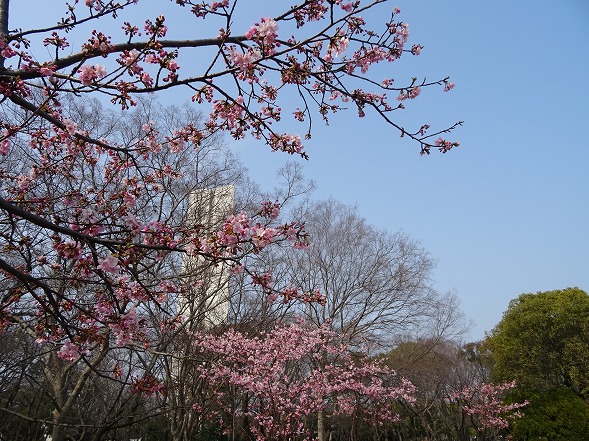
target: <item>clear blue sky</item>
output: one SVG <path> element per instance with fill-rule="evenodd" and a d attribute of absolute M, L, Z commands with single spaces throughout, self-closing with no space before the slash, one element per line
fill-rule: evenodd
<path fill-rule="evenodd" d="M 402 116 L 417 126 L 423 121 L 437 128 L 462 119 L 466 123 L 449 138 L 460 140 L 461 148 L 444 155 L 418 156 L 416 148 L 376 118 L 357 119 L 352 111 L 331 120 L 330 127 L 319 127 L 308 147 L 311 158 L 305 167 L 307 176 L 318 182 L 317 197 L 330 197 L 358 205 L 361 213 L 374 225 L 393 230 L 402 229 L 416 239 L 438 260 L 434 284 L 440 291 L 455 290 L 466 316 L 475 322 L 469 337 L 478 340 L 500 320 L 510 300 L 521 294 L 576 286 L 589 291 L 589 143 L 586 132 L 589 128 L 589 3 L 583 0 L 556 2 L 541 1 L 533 2 L 451 0 L 447 1 L 399 0 L 400 18 L 410 24 L 410 42 L 424 45 L 421 56 L 401 60 L 399 78 L 414 76 L 435 79 L 449 74 L 457 87 L 447 94 L 433 89 L 410 103 Z M 250 156 L 251 145 L 245 145 L 243 157 L 255 177 L 265 185 L 272 185 L 265 164 L 283 161 L 275 154 Z M 390 65 L 394 77 L 396 65 Z"/>
<path fill-rule="evenodd" d="M 440 291 L 454 290 L 460 298 L 465 315 L 475 322 L 469 339 L 481 339 L 500 319 L 510 300 L 523 293 L 577 286 L 589 291 L 589 142 L 585 133 L 589 126 L 589 4 L 586 0 L 546 1 L 398 0 L 402 20 L 410 24 L 410 42 L 424 45 L 422 56 L 405 58 L 389 66 L 387 74 L 401 81 L 412 77 L 438 79 L 450 75 L 457 87 L 452 91 L 427 90 L 398 117 L 408 126 L 419 127 L 423 122 L 440 129 L 462 119 L 466 123 L 449 138 L 459 140 L 462 146 L 446 155 L 419 156 L 416 147 L 371 114 L 359 120 L 354 112 L 339 113 L 327 128 L 319 125 L 307 147 L 311 159 L 305 165 L 306 176 L 318 184 L 317 198 L 331 197 L 358 206 L 361 214 L 378 227 L 405 231 L 424 246 L 438 262 L 433 284 Z M 264 187 L 272 187 L 274 170 L 289 157 L 271 152 L 251 139 L 234 145 L 257 181 Z M 269 14 L 265 6 L 277 7 L 278 1 L 242 1 L 243 32 L 252 21 Z M 12 3 L 13 25 L 28 27 L 31 21 L 42 21 L 46 16 L 23 14 L 18 3 Z M 170 1 L 140 2 L 140 10 L 148 18 L 170 7 Z M 55 0 L 48 3 L 62 7 L 63 2 Z M 172 30 L 174 15 L 167 17 Z"/>

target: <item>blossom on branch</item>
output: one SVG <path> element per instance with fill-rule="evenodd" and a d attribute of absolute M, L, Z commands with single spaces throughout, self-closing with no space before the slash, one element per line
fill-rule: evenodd
<path fill-rule="evenodd" d="M 488 384 L 484 384 L 466 387 L 461 390 L 450 395 L 450 400 L 456 400 L 464 404 L 462 406 L 466 413 L 476 418 L 480 425 L 480 429 L 487 428 L 495 428 L 499 429 L 508 428 L 510 420 L 521 417 L 520 409 L 528 405 L 528 400 L 520 403 L 504 404 L 504 397 L 506 392 L 516 386 L 515 381 L 502 383 L 498 385 Z"/>
<path fill-rule="evenodd" d="M 106 68 L 98 64 L 94 66 L 86 65 L 82 66 L 78 71 L 80 80 L 84 86 L 88 86 L 97 80 L 104 78 L 107 74 Z"/>

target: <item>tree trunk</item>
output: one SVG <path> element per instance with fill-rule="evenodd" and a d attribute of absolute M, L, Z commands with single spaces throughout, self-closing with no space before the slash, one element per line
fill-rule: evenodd
<path fill-rule="evenodd" d="M 323 410 L 319 410 L 317 416 L 317 440 L 320 441 L 325 441 L 325 435 L 324 418 L 324 414 Z"/>
<path fill-rule="evenodd" d="M 52 411 L 53 422 L 51 434 L 51 441 L 65 441 L 65 437 L 64 428 L 61 424 L 61 417 L 60 413 L 56 410 Z"/>
<path fill-rule="evenodd" d="M 46 363 L 44 370 L 45 376 L 49 381 L 54 402 L 54 408 L 51 413 L 52 423 L 51 437 L 52 441 L 64 441 L 65 435 L 64 426 L 62 425 L 64 413 L 63 411 L 65 403 L 67 399 L 65 384 L 65 370 L 62 362 L 54 351 L 47 354 Z"/>

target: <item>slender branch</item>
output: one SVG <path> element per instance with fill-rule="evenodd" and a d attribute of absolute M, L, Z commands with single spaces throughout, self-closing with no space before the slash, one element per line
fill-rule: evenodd
<path fill-rule="evenodd" d="M 151 245 L 115 240 L 104 239 L 79 232 L 69 228 L 55 224 L 42 217 L 36 215 L 0 197 L 0 209 L 26 220 L 42 228 L 66 235 L 86 243 L 93 243 L 111 247 L 118 246 L 134 247 L 153 250 L 158 250 L 169 251 L 173 249 L 163 245 Z M 179 249 L 175 249 L 175 251 L 184 251 Z"/>
<path fill-rule="evenodd" d="M 11 275 L 19 281 L 35 299 L 39 304 L 43 304 L 43 300 L 35 292 L 35 288 L 38 287 L 42 289 L 52 308 L 44 308 L 59 323 L 67 330 L 67 323 L 63 317 L 58 313 L 59 307 L 56 298 L 60 295 L 48 285 L 32 276 L 19 270 L 6 261 L 0 258 L 0 270 L 1 270 Z"/>
<path fill-rule="evenodd" d="M 62 408 L 61 413 L 67 415 L 71 408 L 73 407 L 82 391 L 91 373 L 95 372 L 95 369 L 104 359 L 108 353 L 110 348 L 107 338 L 105 340 L 98 355 L 92 361 L 87 361 L 87 365 L 79 377 Z M 75 363 L 70 364 L 71 368 L 77 367 L 77 359 Z"/>
<path fill-rule="evenodd" d="M 53 422 L 49 420 L 45 419 L 42 419 L 38 416 L 29 416 L 23 413 L 15 411 L 14 409 L 4 407 L 0 407 L 0 411 L 4 412 L 17 417 L 24 420 L 36 423 L 40 423 L 42 424 L 49 425 L 53 424 Z"/>
<path fill-rule="evenodd" d="M 11 94 L 9 98 L 13 103 L 39 116 L 63 130 L 67 129 L 65 124 L 57 118 L 39 107 L 19 96 L 15 94 Z M 115 147 L 111 145 L 87 136 L 77 132 L 73 136 L 81 141 L 93 144 L 108 150 L 112 150 L 125 153 L 128 153 L 128 149 Z"/>
<path fill-rule="evenodd" d="M 56 25 L 43 28 L 28 30 L 27 31 L 15 32 L 9 35 L 10 40 L 19 40 L 28 35 L 40 34 L 63 29 L 67 30 L 75 26 L 78 26 L 92 20 L 98 19 L 107 15 L 113 14 L 129 5 L 133 0 L 128 0 L 124 5 L 115 5 L 100 12 L 94 13 L 87 17 L 68 24 L 64 20 Z M 10 0 L 6 0 L 7 4 Z"/>
<path fill-rule="evenodd" d="M 17 269 L 5 260 L 0 258 L 0 270 L 4 271 L 20 281 L 27 289 L 32 295 L 36 286 L 42 289 L 50 300 L 57 294 L 51 287 L 40 280 L 32 276 Z M 57 306 L 57 304 L 53 304 L 53 306 Z"/>

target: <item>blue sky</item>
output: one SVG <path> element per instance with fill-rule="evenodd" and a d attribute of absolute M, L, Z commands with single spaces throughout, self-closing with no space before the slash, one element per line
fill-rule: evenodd
<path fill-rule="evenodd" d="M 589 3 L 581 0 L 560 2 L 530 2 L 453 0 L 449 1 L 399 0 L 400 18 L 410 24 L 410 42 L 425 46 L 421 55 L 390 66 L 392 75 L 426 77 L 433 79 L 450 75 L 457 87 L 447 94 L 433 88 L 409 104 L 401 117 L 417 126 L 423 121 L 435 127 L 447 126 L 461 119 L 466 123 L 449 138 L 461 141 L 461 147 L 445 155 L 435 154 L 421 158 L 412 144 L 404 140 L 372 114 L 360 120 L 351 112 L 332 119 L 329 127 L 319 127 L 307 146 L 311 158 L 305 166 L 306 175 L 318 183 L 317 198 L 332 197 L 358 206 L 362 215 L 380 228 L 405 231 L 420 242 L 438 262 L 433 285 L 440 291 L 453 290 L 460 299 L 465 314 L 474 324 L 468 339 L 479 339 L 499 321 L 510 300 L 525 292 L 535 292 L 576 286 L 589 291 L 589 144 L 585 132 L 589 127 Z M 237 148 L 257 180 L 271 186 L 267 163 L 278 164 L 286 159 L 275 154 L 250 155 L 251 144 Z"/>
<path fill-rule="evenodd" d="M 467 339 L 481 339 L 500 319 L 510 300 L 523 293 L 577 286 L 589 291 L 589 144 L 585 132 L 589 127 L 589 2 L 582 0 L 525 2 L 454 0 L 398 0 L 400 19 L 410 24 L 410 42 L 424 45 L 421 56 L 404 58 L 388 66 L 386 74 L 402 82 L 414 76 L 434 80 L 449 75 L 457 87 L 447 94 L 438 89 L 425 90 L 419 98 L 407 103 L 407 109 L 397 116 L 404 125 L 418 127 L 425 122 L 438 129 L 463 119 L 466 123 L 448 138 L 461 141 L 461 147 L 449 153 L 420 157 L 416 147 L 372 114 L 359 120 L 354 111 L 340 113 L 331 119 L 329 128 L 316 125 L 312 140 L 306 144 L 311 159 L 304 164 L 306 176 L 318 183 L 317 198 L 332 198 L 358 206 L 360 213 L 374 225 L 393 231 L 401 229 L 420 242 L 438 262 L 433 285 L 440 291 L 454 291 L 460 299 L 465 315 L 475 323 Z M 274 170 L 291 157 L 270 151 L 251 140 L 232 144 L 261 186 L 273 187 Z M 252 22 L 270 13 L 263 6 L 260 13 L 251 5 L 279 6 L 278 2 L 247 1 L 242 2 L 244 32 Z M 140 11 L 149 17 L 170 7 L 170 1 L 142 2 Z M 19 4 L 12 4 L 13 24 L 25 27 L 45 16 L 19 15 Z M 384 17 L 374 14 L 366 18 L 376 21 Z M 170 15 L 169 23 L 172 30 L 175 16 Z M 50 2 L 62 6 L 63 1 Z"/>

